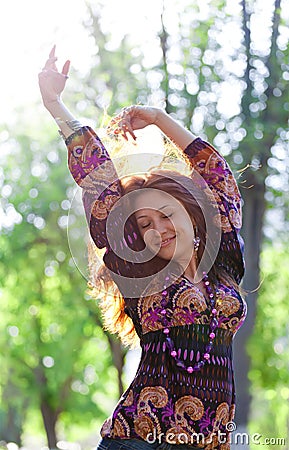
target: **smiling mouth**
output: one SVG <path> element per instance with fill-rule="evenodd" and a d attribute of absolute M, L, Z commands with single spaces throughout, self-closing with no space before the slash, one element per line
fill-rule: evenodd
<path fill-rule="evenodd" d="M 174 236 L 172 237 L 164 240 L 160 243 L 160 247 L 163 248 L 167 246 L 174 240 L 176 236 Z"/>

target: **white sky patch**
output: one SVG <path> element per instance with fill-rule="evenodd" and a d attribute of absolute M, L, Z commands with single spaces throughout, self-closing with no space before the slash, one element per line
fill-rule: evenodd
<path fill-rule="evenodd" d="M 0 122 L 13 123 L 15 109 L 24 107 L 28 113 L 32 103 L 40 99 L 37 76 L 43 65 L 51 47 L 56 42 L 60 66 L 69 58 L 72 62 L 72 68 L 78 72 L 85 72 L 91 67 L 95 46 L 94 40 L 88 34 L 82 23 L 86 16 L 87 12 L 85 0 L 10 0 L 2 3 L 0 19 L 0 31 L 2 66 L 0 77 Z M 112 37 L 112 45 L 116 46 L 125 32 L 129 35 L 133 43 L 140 45 L 145 54 L 145 64 L 150 67 L 159 63 L 160 51 L 159 44 L 156 35 L 160 28 L 160 17 L 164 2 L 165 8 L 164 20 L 169 32 L 173 34 L 177 32 L 178 23 L 182 11 L 186 10 L 186 5 L 192 4 L 191 0 L 180 2 L 172 0 L 147 0 L 143 2 L 137 2 L 133 0 L 123 0 L 119 2 L 112 0 L 105 0 L 102 12 L 102 23 L 105 30 L 110 30 Z M 265 33 L 264 21 L 268 20 L 272 11 L 273 0 L 257 0 L 256 5 L 258 13 L 254 18 L 254 29 L 252 33 L 256 41 L 256 45 L 268 45 Z M 199 10 L 198 19 L 206 20 L 210 10 L 210 0 L 198 0 Z M 224 42 L 230 42 L 234 36 L 238 41 L 239 37 L 233 21 L 228 27 L 228 33 L 223 33 Z M 238 0 L 229 0 L 227 7 L 227 12 L 240 14 L 240 10 L 233 11 L 231 7 L 238 5 Z M 285 9 L 285 1 L 283 0 L 282 9 L 283 19 L 287 19 L 289 14 Z M 284 26 L 282 38 L 286 42 L 286 30 Z M 98 8 L 101 2 L 92 1 Z M 224 99 L 222 109 L 226 107 Z"/>
<path fill-rule="evenodd" d="M 24 105 L 28 105 L 40 97 L 38 86 L 38 74 L 44 64 L 46 56 L 53 44 L 57 43 L 57 51 L 61 61 L 68 58 L 73 60 L 73 64 L 78 68 L 85 66 L 86 70 L 89 66 L 91 52 L 91 42 L 81 23 L 85 13 L 84 0 L 52 0 L 48 2 L 43 0 L 10 0 L 1 6 L 0 27 L 0 40 L 2 44 L 1 54 L 2 60 L 2 68 L 0 78 L 0 92 L 1 96 L 0 115 L 0 121 L 10 122 L 13 118 L 13 110 Z"/>
<path fill-rule="evenodd" d="M 40 99 L 37 77 L 53 44 L 57 44 L 57 54 L 60 68 L 66 59 L 70 59 L 74 70 L 81 72 L 85 72 L 91 67 L 93 55 L 95 51 L 93 38 L 90 38 L 87 31 L 82 24 L 87 14 L 85 0 L 24 0 L 10 0 L 2 5 L 0 19 L 0 31 L 2 66 L 0 77 L 0 94 L 1 98 L 0 111 L 0 122 L 13 122 L 13 112 L 16 108 L 31 104 L 35 100 Z M 146 2 L 136 2 L 132 0 L 124 0 L 120 2 L 107 0 L 103 11 L 102 20 L 104 27 L 112 33 L 112 41 L 117 45 L 125 31 L 135 39 L 138 35 L 138 42 L 142 42 L 151 49 L 151 54 L 153 53 L 151 40 L 159 26 L 159 22 L 162 0 L 146 0 Z M 156 62 L 154 57 L 152 61 Z"/>

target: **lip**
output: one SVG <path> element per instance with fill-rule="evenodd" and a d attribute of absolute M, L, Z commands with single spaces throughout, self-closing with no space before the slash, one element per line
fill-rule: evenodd
<path fill-rule="evenodd" d="M 175 238 L 177 236 L 173 236 L 173 237 L 166 239 L 162 241 L 160 247 L 161 245 L 161 249 L 162 248 L 166 247 L 171 244 L 171 243 Z"/>

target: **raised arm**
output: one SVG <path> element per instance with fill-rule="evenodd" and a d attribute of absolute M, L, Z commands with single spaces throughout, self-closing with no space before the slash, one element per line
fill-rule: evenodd
<path fill-rule="evenodd" d="M 50 113 L 56 122 L 64 138 L 69 137 L 75 130 L 77 122 L 72 114 L 66 107 L 62 101 L 61 96 L 68 78 L 68 74 L 70 66 L 70 62 L 68 59 L 64 65 L 61 72 L 58 71 L 56 64 L 57 58 L 55 55 L 55 45 L 51 51 L 47 60 L 42 70 L 39 74 L 39 85 L 43 103 L 45 107 Z M 78 127 L 82 126 L 78 123 Z"/>
<path fill-rule="evenodd" d="M 121 187 L 113 164 L 104 146 L 99 138 L 93 130 L 89 127 L 82 126 L 74 117 L 66 107 L 61 98 L 68 76 L 70 62 L 66 61 L 61 72 L 58 71 L 55 63 L 57 59 L 55 55 L 55 47 L 53 47 L 43 69 L 39 75 L 39 83 L 43 104 L 55 120 L 64 139 L 68 150 L 68 165 L 71 173 L 76 182 L 83 188 L 83 201 L 87 219 L 90 229 L 90 233 L 97 246 L 101 248 L 107 246 L 106 225 L 107 215 L 121 195 Z"/>

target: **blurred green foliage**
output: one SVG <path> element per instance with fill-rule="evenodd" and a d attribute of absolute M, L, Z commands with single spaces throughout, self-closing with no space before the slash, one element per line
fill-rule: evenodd
<path fill-rule="evenodd" d="M 255 250 L 254 243 L 261 244 L 265 235 L 266 244 L 261 261 L 261 279 L 255 328 L 248 346 L 251 362 L 250 376 L 252 401 L 249 428 L 251 433 L 260 432 L 264 436 L 287 436 L 289 419 L 288 403 L 288 249 L 273 247 L 270 242 L 286 242 L 288 234 L 288 128 L 289 92 L 286 87 L 289 79 L 288 55 L 288 25 L 282 14 L 284 6 L 275 8 L 275 16 L 263 22 L 266 38 L 260 45 L 254 25 L 260 13 L 260 2 L 237 2 L 232 10 L 230 1 L 212 0 L 207 10 L 202 10 L 197 2 L 188 2 L 172 23 L 168 2 L 159 21 L 159 32 L 153 38 L 159 53 L 159 63 L 152 68 L 147 61 L 144 49 L 124 34 L 117 48 L 109 46 L 113 33 L 104 32 L 101 25 L 102 10 L 107 2 L 88 3 L 90 18 L 84 25 L 96 43 L 92 69 L 85 76 L 72 72 L 65 95 L 66 102 L 77 115 L 83 115 L 100 127 L 107 111 L 111 115 L 131 103 L 148 103 L 163 107 L 196 134 L 213 142 L 227 158 L 235 170 L 251 166 L 241 180 L 241 186 L 248 173 L 254 187 L 260 188 L 259 197 L 254 198 L 254 190 L 244 190 L 246 231 L 254 257 L 249 273 L 258 275 L 259 250 Z M 101 329 L 101 321 L 97 305 L 86 296 L 85 261 L 85 246 L 81 246 L 85 232 L 81 210 L 74 205 L 75 186 L 66 166 L 66 151 L 63 142 L 55 139 L 56 132 L 39 103 L 30 107 L 34 112 L 33 121 L 26 120 L 27 111 L 20 111 L 15 120 L 17 127 L 1 127 L 1 158 L 0 177 L 2 226 L 0 240 L 0 306 L 1 324 L 0 347 L 0 439 L 21 442 L 22 432 L 44 435 L 45 413 L 50 415 L 59 434 L 75 440 L 81 430 L 98 429 L 104 418 L 109 414 L 118 395 L 119 375 L 116 370 L 108 337 Z M 67 223 L 72 231 L 67 239 Z M 224 40 L 229 32 L 232 39 Z"/>
<path fill-rule="evenodd" d="M 2 439 L 19 441 L 19 435 L 26 420 L 26 413 L 32 411 L 42 411 L 44 422 L 52 417 L 56 424 L 59 418 L 63 424 L 89 424 L 97 419 L 100 423 L 109 413 L 113 399 L 117 396 L 116 373 L 113 367 L 107 340 L 101 328 L 97 323 L 99 313 L 96 305 L 86 295 L 86 281 L 73 261 L 67 238 L 68 213 L 74 190 L 73 183 L 66 166 L 66 152 L 64 144 L 43 131 L 45 143 L 14 131 L 9 139 L 11 147 L 5 161 L 5 181 L 1 190 L 10 194 L 1 198 L 1 204 L 6 217 L 0 240 L 1 319 L 0 354 L 1 374 L 0 393 L 2 398 L 0 412 L 1 416 L 0 435 Z M 72 209 L 70 219 L 78 220 Z M 86 249 L 83 241 L 83 254 Z"/>
<path fill-rule="evenodd" d="M 257 315 L 254 332 L 248 344 L 248 350 L 251 357 L 251 368 L 249 374 L 253 399 L 251 410 L 251 417 L 249 428 L 251 434 L 256 433 L 262 434 L 262 439 L 279 437 L 285 438 L 288 445 L 289 419 L 289 306 L 288 300 L 289 286 L 289 253 L 288 242 L 281 246 L 269 246 L 264 249 L 261 256 L 262 267 L 261 276 L 262 283 L 259 291 L 257 309 Z M 274 448 L 284 448 L 284 445 L 275 445 Z"/>

